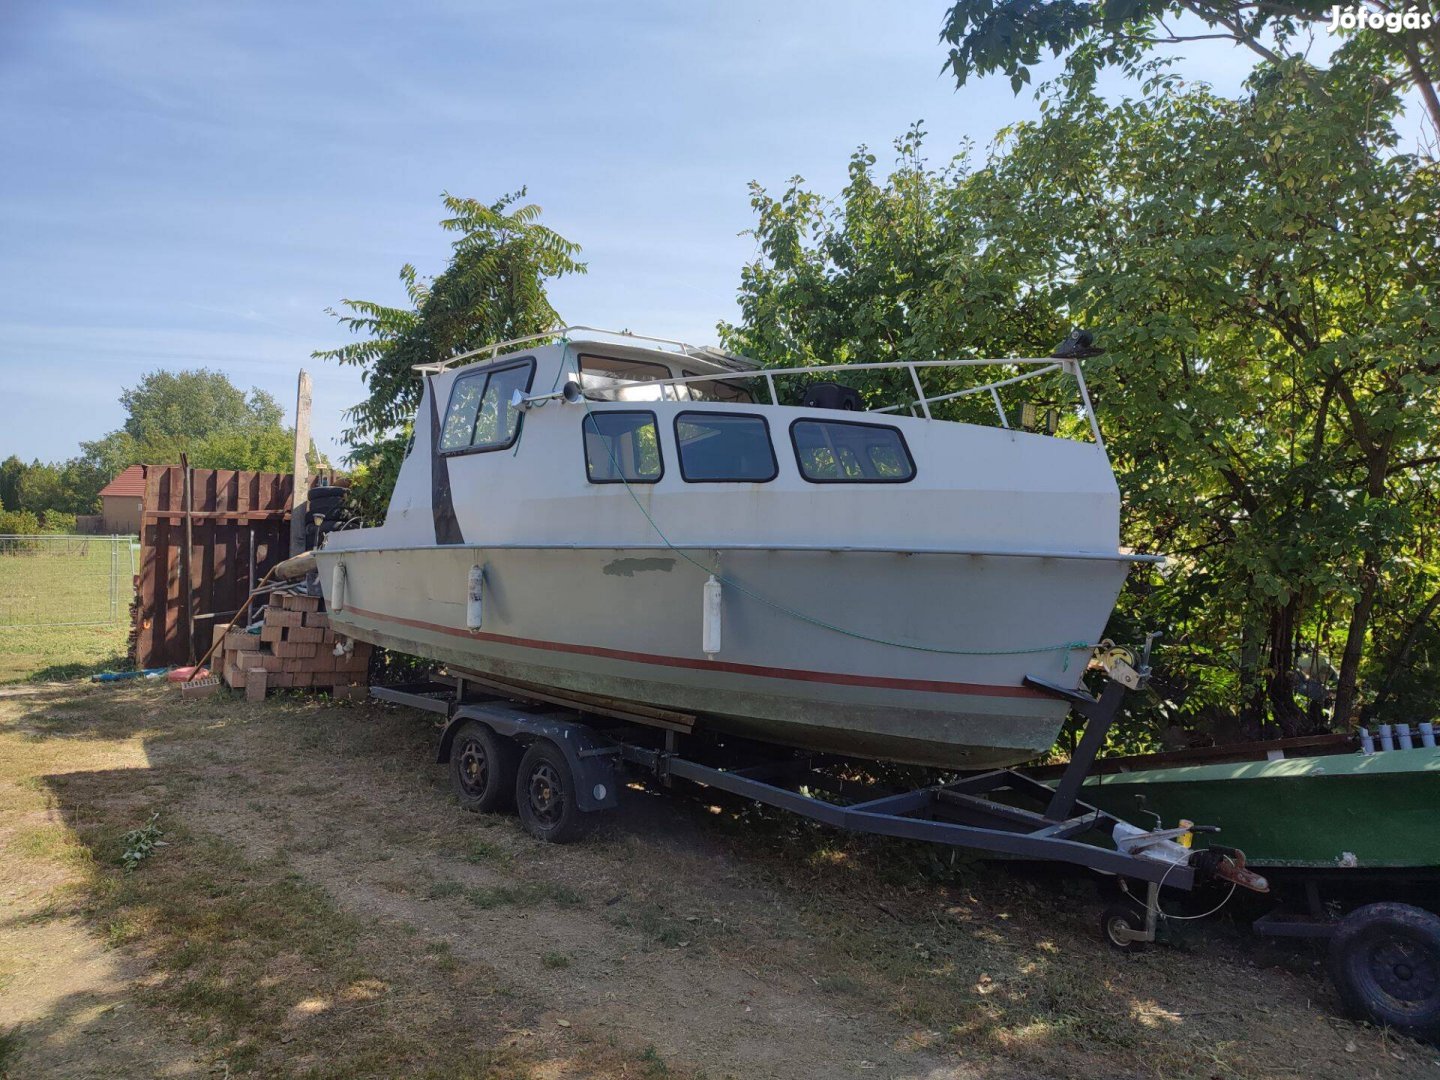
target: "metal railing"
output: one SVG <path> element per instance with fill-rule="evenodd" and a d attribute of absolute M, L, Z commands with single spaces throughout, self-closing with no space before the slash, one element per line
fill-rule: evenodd
<path fill-rule="evenodd" d="M 734 370 L 759 369 L 759 364 L 755 361 L 708 346 L 695 346 L 680 340 L 636 333 L 626 330 L 614 330 L 584 325 L 571 325 L 517 338 L 501 341 L 430 363 L 413 365 L 412 370 L 425 374 L 438 374 L 457 364 L 481 357 L 494 358 L 501 351 L 534 342 L 566 338 L 578 334 L 597 334 L 651 344 L 674 346 L 678 349 L 678 354 L 717 363 L 734 365 Z"/>
<path fill-rule="evenodd" d="M 634 387 L 659 388 L 661 400 L 665 400 L 665 388 L 715 381 L 722 382 L 744 378 L 763 379 L 772 405 L 780 405 L 775 379 L 818 374 L 838 375 L 857 372 L 894 370 L 907 372 L 916 397 L 898 404 L 867 411 L 890 413 L 906 410 L 932 420 L 931 405 L 984 393 L 989 393 L 1002 428 L 1011 428 L 998 390 L 1059 371 L 1076 379 L 1080 404 L 1097 447 L 1106 449 L 1078 359 L 1053 356 L 946 360 L 912 360 L 764 368 L 749 359 L 671 339 L 577 325 L 499 342 L 431 364 L 414 365 L 414 370 L 427 375 L 439 374 L 453 365 L 480 357 L 495 358 L 501 351 L 532 342 L 567 339 L 576 334 L 602 334 L 647 343 L 678 347 L 680 355 L 729 367 L 725 372 L 681 376 L 660 380 L 628 380 L 606 377 L 606 386 L 617 390 Z M 920 374 L 926 370 L 1000 366 L 1029 367 L 1033 370 L 956 391 L 927 395 Z M 530 408 L 566 394 L 563 390 L 531 396 L 523 398 Z"/>
<path fill-rule="evenodd" d="M 39 534 L 35 535 L 0 535 L 0 629 L 45 626 L 95 626 L 120 624 L 128 620 L 136 570 L 136 538 L 122 535 Z"/>

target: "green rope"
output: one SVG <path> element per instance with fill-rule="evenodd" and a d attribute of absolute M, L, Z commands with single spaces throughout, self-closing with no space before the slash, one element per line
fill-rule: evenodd
<path fill-rule="evenodd" d="M 804 622 L 842 635 L 872 643 L 914 651 L 947 655 L 988 656 L 1041 654 L 1051 652 L 1065 652 L 1063 670 L 1068 671 L 1071 651 L 1092 649 L 1092 644 L 1082 641 L 1073 641 L 1045 647 L 1021 649 L 969 650 L 943 648 L 902 642 L 869 635 L 838 626 L 769 599 L 724 574 L 716 567 L 708 566 L 674 545 L 633 490 L 614 452 L 613 441 L 601 434 L 588 400 L 582 398 L 587 418 L 591 422 L 596 434 L 604 440 L 612 466 L 636 506 L 659 538 L 669 550 L 726 585 L 768 607 Z"/>

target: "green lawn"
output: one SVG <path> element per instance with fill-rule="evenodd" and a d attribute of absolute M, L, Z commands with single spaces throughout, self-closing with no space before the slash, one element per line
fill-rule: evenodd
<path fill-rule="evenodd" d="M 31 680 L 75 679 L 94 672 L 125 667 L 133 567 L 128 543 L 112 544 L 109 538 L 42 537 L 31 540 L 0 540 L 0 684 Z"/>
<path fill-rule="evenodd" d="M 81 678 L 98 671 L 119 670 L 130 666 L 127 657 L 128 624 L 115 626 L 85 626 L 0 628 L 0 684 L 28 681 L 54 681 Z"/>

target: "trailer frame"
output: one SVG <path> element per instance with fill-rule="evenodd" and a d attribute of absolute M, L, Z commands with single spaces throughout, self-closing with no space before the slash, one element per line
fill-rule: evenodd
<path fill-rule="evenodd" d="M 447 717 L 437 750 L 437 764 L 449 763 L 454 736 L 465 724 L 477 724 L 525 746 L 544 739 L 560 749 L 573 776 L 574 801 L 581 812 L 592 813 L 617 806 L 619 787 L 638 775 L 668 786 L 681 779 L 849 831 L 940 844 L 995 855 L 1064 863 L 1146 885 L 1146 901 L 1134 901 L 1134 918 L 1111 939 L 1118 946 L 1154 940 L 1160 886 L 1189 891 L 1211 876 L 1213 867 L 1173 842 L 1181 830 L 1132 831 L 1141 835 L 1109 848 L 1095 834 L 1112 835 L 1122 820 L 1079 799 L 1080 790 L 1128 691 L 1144 685 L 1149 669 L 1121 649 L 1125 662 L 1104 665 L 1109 680 L 1099 696 L 1027 676 L 1026 685 L 1067 701 L 1085 720 L 1083 735 L 1055 788 L 1011 768 L 989 770 L 905 791 L 836 777 L 849 758 L 726 739 L 749 752 L 720 764 L 704 752 L 687 752 L 689 717 L 609 703 L 596 704 L 522 688 L 507 690 L 502 679 L 459 671 L 416 684 L 371 687 L 371 696 Z"/>

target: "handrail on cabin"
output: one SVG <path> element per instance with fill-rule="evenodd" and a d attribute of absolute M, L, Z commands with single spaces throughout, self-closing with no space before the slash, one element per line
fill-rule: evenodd
<path fill-rule="evenodd" d="M 919 407 L 925 419 L 931 419 L 930 405 L 986 392 L 991 393 L 1002 427 L 1010 428 L 997 389 L 1061 370 L 1076 378 L 1085 415 L 1096 443 L 1103 451 L 1105 447 L 1078 359 L 1051 357 L 1002 358 L 947 360 L 911 360 L 773 368 L 744 368 L 747 359 L 705 347 L 698 347 L 679 340 L 575 324 L 500 342 L 429 364 L 413 365 L 413 370 L 428 375 L 439 374 L 458 363 L 481 356 L 497 357 L 501 350 L 537 341 L 571 336 L 572 332 L 595 333 L 678 347 L 681 355 L 712 362 L 737 364 L 737 369 L 713 374 L 675 377 L 663 380 L 610 380 L 616 388 L 639 386 L 663 388 L 667 387 L 740 378 L 764 378 L 772 404 L 779 404 L 774 377 L 861 371 L 907 370 L 917 397 L 902 404 L 869 411 L 886 413 Z M 939 395 L 926 395 L 920 377 L 921 369 L 990 366 L 998 365 L 1033 365 L 1036 370 L 962 390 Z"/>

